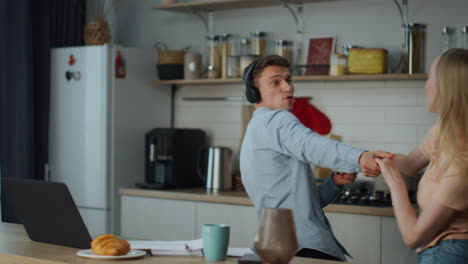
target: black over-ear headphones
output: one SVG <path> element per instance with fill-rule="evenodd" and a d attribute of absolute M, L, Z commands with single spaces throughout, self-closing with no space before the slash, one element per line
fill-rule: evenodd
<path fill-rule="evenodd" d="M 253 62 L 244 70 L 244 75 L 245 91 L 245 95 L 247 99 L 250 103 L 257 103 L 261 101 L 261 96 L 258 88 L 255 86 L 254 81 L 252 74 L 259 60 L 257 60 Z"/>

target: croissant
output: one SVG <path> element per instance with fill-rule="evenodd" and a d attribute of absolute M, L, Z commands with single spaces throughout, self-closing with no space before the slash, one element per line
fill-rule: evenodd
<path fill-rule="evenodd" d="M 95 238 L 91 243 L 91 247 L 94 254 L 99 255 L 110 255 L 114 256 L 123 255 L 127 254 L 130 250 L 130 246 L 128 242 L 113 235 L 109 234 L 104 234 Z"/>

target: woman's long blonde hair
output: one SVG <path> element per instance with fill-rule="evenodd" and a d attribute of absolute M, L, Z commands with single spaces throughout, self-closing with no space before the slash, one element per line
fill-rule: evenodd
<path fill-rule="evenodd" d="M 436 91 L 435 104 L 439 117 L 439 131 L 437 139 L 437 145 L 438 153 L 444 153 L 450 164 L 446 165 L 455 165 L 467 178 L 468 166 L 468 50 L 464 49 L 451 49 L 442 54 L 436 66 Z"/>

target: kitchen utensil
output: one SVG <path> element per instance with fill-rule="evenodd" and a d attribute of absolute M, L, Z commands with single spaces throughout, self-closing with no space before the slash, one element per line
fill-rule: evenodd
<path fill-rule="evenodd" d="M 265 263 L 278 264 L 285 264 L 289 262 L 297 251 L 298 246 L 292 210 L 284 208 L 264 208 L 262 214 L 262 220 L 254 242 L 254 247 L 256 252 Z"/>
<path fill-rule="evenodd" d="M 209 147 L 203 151 L 201 151 L 200 155 L 206 154 L 206 160 L 205 162 L 206 166 L 202 173 L 200 172 L 202 178 L 205 182 L 206 190 L 215 190 L 232 189 L 232 167 L 231 163 L 232 151 L 229 147 L 213 146 Z"/>

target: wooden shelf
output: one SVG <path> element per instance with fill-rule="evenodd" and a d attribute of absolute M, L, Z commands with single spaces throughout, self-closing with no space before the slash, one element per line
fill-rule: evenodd
<path fill-rule="evenodd" d="M 328 76 L 324 75 L 320 76 L 293 76 L 293 82 L 330 81 L 381 81 L 390 80 L 394 81 L 401 80 L 427 80 L 427 74 L 423 73 L 421 74 L 376 74 L 360 75 L 356 74 L 354 75 L 332 76 Z M 214 84 L 242 84 L 243 80 L 240 78 L 236 78 L 232 79 L 207 79 L 185 80 L 156 80 L 150 81 L 150 84 L 155 85 L 165 84 L 174 85 L 188 85 L 207 84 L 205 85 Z"/>
<path fill-rule="evenodd" d="M 273 6 L 281 6 L 284 2 L 294 4 L 316 3 L 319 2 L 342 1 L 344 0 L 341 0 L 278 0 L 214 0 L 210 1 L 201 1 L 185 3 L 166 4 L 162 4 L 157 6 L 152 6 L 153 9 L 170 11 L 177 12 L 195 12 L 193 11 L 203 12 L 218 11 L 235 9 L 252 8 L 266 7 Z"/>

